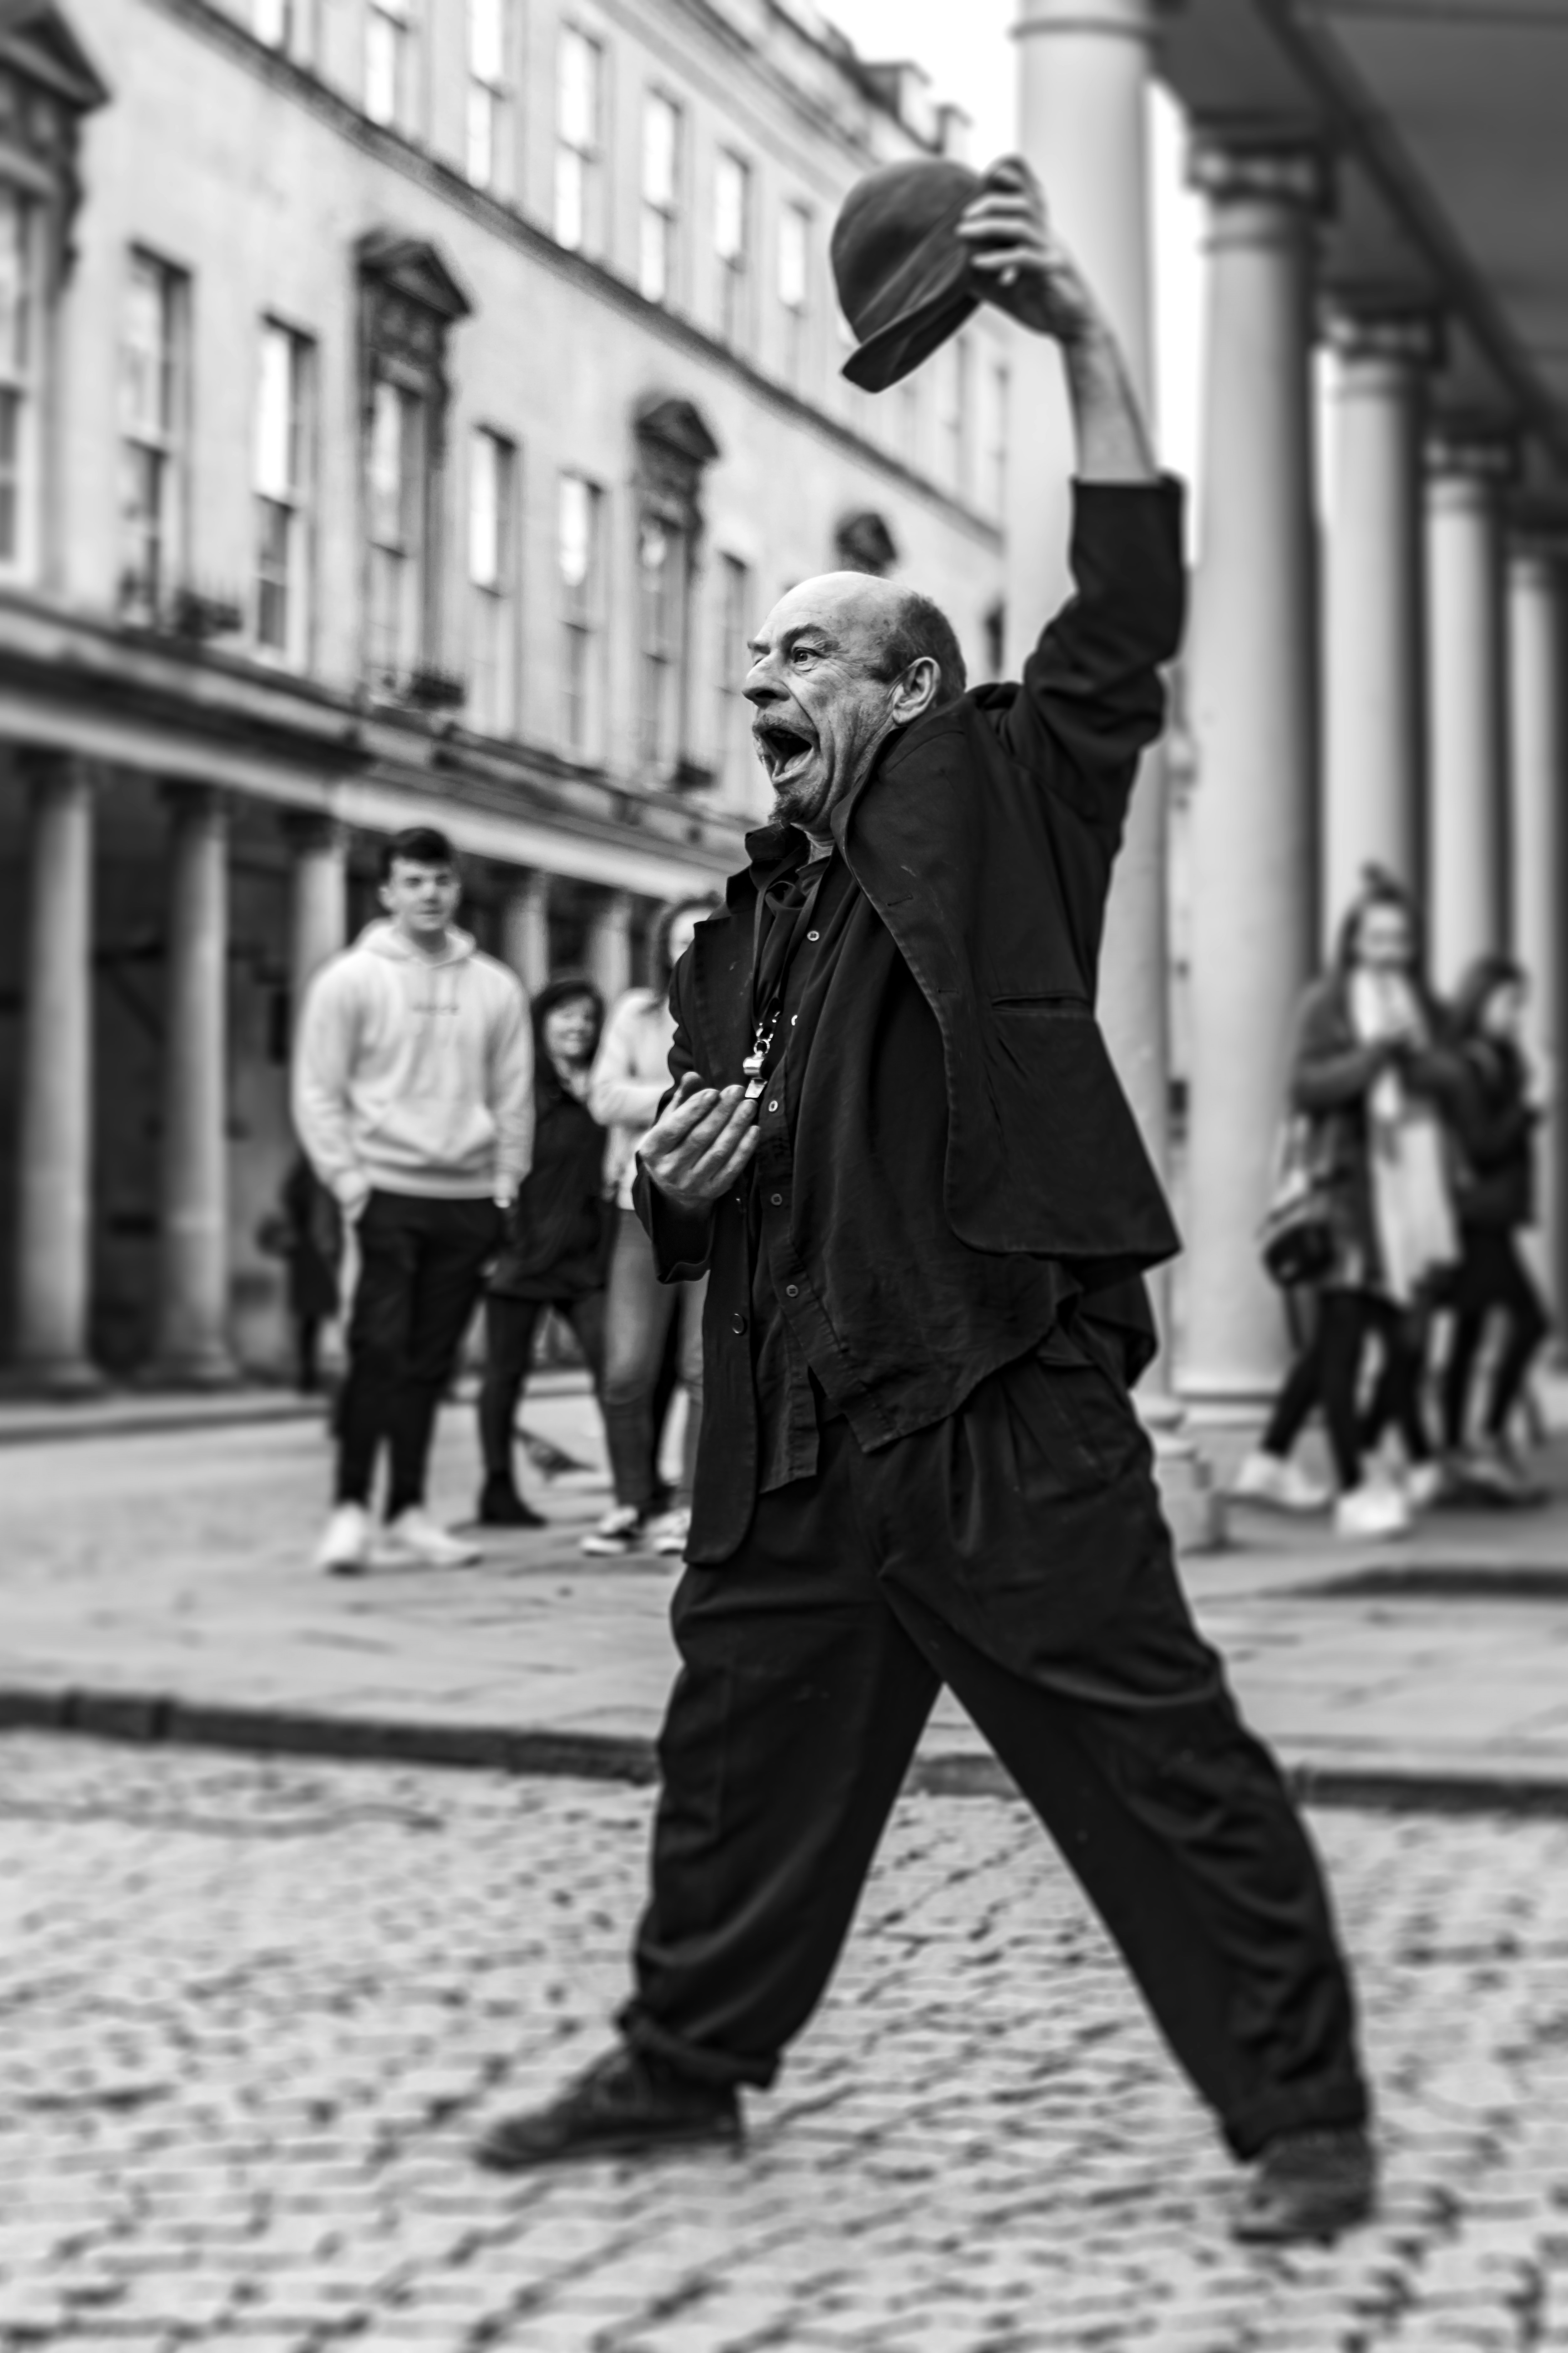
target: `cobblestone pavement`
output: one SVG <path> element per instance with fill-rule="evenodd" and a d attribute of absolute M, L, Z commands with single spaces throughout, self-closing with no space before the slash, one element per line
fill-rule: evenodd
<path fill-rule="evenodd" d="M 1237 2178 L 1031 1818 L 1006 1801 L 913 1799 L 900 1809 L 836 1989 L 773 2096 L 754 2102 L 748 2150 L 502 2183 L 472 2170 L 465 2151 L 480 2119 L 542 2091 L 601 2044 L 641 1883 L 648 1799 L 626 1788 L 363 1767 L 284 1767 L 16 1736 L 0 1742 L 0 1869 L 9 1899 L 0 1939 L 0 2348 L 220 2348 L 222 2353 L 517 2348 L 527 2353 L 761 2353 L 763 2347 L 888 2353 L 1309 2353 L 1568 2347 L 1568 1826 L 1333 1814 L 1317 1821 L 1358 1966 L 1389 2155 L 1385 2219 L 1331 2251 L 1244 2254 L 1225 2235 Z"/>

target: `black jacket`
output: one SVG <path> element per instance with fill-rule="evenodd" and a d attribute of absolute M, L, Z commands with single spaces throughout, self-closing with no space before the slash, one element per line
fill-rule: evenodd
<path fill-rule="evenodd" d="M 1079 485 L 1071 552 L 1077 595 L 1046 630 L 1017 683 L 981 687 L 892 739 L 863 785 L 832 818 L 838 849 L 912 974 L 941 1033 L 946 1099 L 943 1208 L 953 1234 L 974 1250 L 1067 1261 L 1085 1291 L 1118 1282 L 1175 1253 L 1176 1229 L 1093 1015 L 1106 900 L 1140 754 L 1160 732 L 1164 704 L 1157 667 L 1176 650 L 1184 609 L 1180 487 L 1170 480 L 1152 486 Z M 711 1271 L 705 1321 L 707 1361 L 704 1428 L 740 1428 L 751 1413 L 745 1211 L 736 1197 L 699 1217 L 677 1210 L 640 1177 L 637 1199 L 666 1280 Z M 735 1082 L 751 1041 L 750 986 L 755 889 L 750 869 L 731 880 L 723 913 L 700 925 L 672 984 L 677 1026 L 671 1074 L 693 1066 L 709 1084 Z"/>
<path fill-rule="evenodd" d="M 1476 1037 L 1466 1042 L 1459 1058 L 1461 1079 L 1456 1101 L 1459 1153 L 1458 1208 L 1464 1225 L 1508 1229 L 1530 1225 L 1534 1214 L 1534 1131 L 1540 1115 L 1529 1099 L 1529 1071 L 1520 1050 L 1507 1039 Z"/>

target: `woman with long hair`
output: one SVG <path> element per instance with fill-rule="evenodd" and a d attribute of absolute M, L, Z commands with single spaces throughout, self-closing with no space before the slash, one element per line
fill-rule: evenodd
<path fill-rule="evenodd" d="M 679 1557 L 686 1545 L 702 1390 L 701 1315 L 707 1280 L 670 1286 L 658 1282 L 649 1240 L 632 1205 L 637 1148 L 670 1086 L 668 1054 L 675 1026 L 668 1005 L 670 976 L 700 922 L 719 902 L 711 896 L 679 901 L 664 909 L 653 945 L 653 987 L 630 989 L 611 1010 L 593 1074 L 588 1101 L 595 1116 L 610 1130 L 609 1173 L 616 1200 L 615 1232 L 608 1282 L 603 1403 L 615 1504 L 581 1546 L 589 1555 L 623 1556 L 649 1546 L 657 1553 Z M 659 1375 L 673 1317 L 679 1316 L 679 1370 L 688 1398 L 683 1471 L 672 1509 L 661 1512 L 658 1463 Z"/>
<path fill-rule="evenodd" d="M 1424 980 L 1419 924 L 1408 896 L 1389 878 L 1373 870 L 1342 926 L 1333 970 L 1310 989 L 1300 1012 L 1289 1092 L 1292 1108 L 1310 1119 L 1315 1163 L 1322 1169 L 1331 1209 L 1335 1255 L 1320 1292 L 1314 1338 L 1286 1380 L 1258 1451 L 1243 1465 L 1236 1492 L 1243 1499 L 1286 1504 L 1289 1451 L 1314 1404 L 1322 1406 L 1337 1482 L 1336 1529 L 1353 1540 L 1397 1535 L 1408 1530 L 1413 1508 L 1436 1499 L 1443 1475 L 1424 1425 L 1420 1397 L 1427 1317 L 1435 1288 L 1458 1261 L 1458 1240 L 1451 1194 L 1447 1117 L 1458 1074 L 1442 1014 Z M 1388 1421 L 1400 1429 L 1409 1465 L 1402 1486 L 1369 1467 L 1373 1444 Z M 1368 1343 L 1376 1340 L 1383 1364 L 1369 1420 L 1357 1416 L 1361 1380 Z"/>
<path fill-rule="evenodd" d="M 1549 1328 L 1548 1314 L 1518 1250 L 1517 1235 L 1534 1219 L 1534 1133 L 1541 1114 L 1520 1032 L 1528 986 L 1522 967 L 1506 957 L 1488 955 L 1471 965 L 1454 1001 L 1454 1038 L 1462 1072 L 1457 1101 L 1460 1153 L 1458 1190 L 1461 1255 L 1451 1344 L 1443 1379 L 1444 1435 L 1456 1480 L 1514 1503 L 1533 1500 L 1535 1492 L 1510 1442 L 1509 1425 L 1531 1363 Z M 1477 1356 L 1489 1322 L 1500 1316 L 1505 1332 L 1491 1369 L 1480 1435 L 1468 1444 L 1469 1409 Z"/>
<path fill-rule="evenodd" d="M 541 1320 L 552 1307 L 574 1331 L 597 1391 L 602 1393 L 605 1279 L 610 1222 L 603 1179 L 605 1137 L 585 1100 L 603 1020 L 603 999 L 591 979 L 565 976 L 550 982 L 534 998 L 535 1129 L 532 1163 L 510 1215 L 506 1241 L 490 1278 L 486 1303 L 486 1362 L 478 1407 L 485 1474 L 477 1516 L 485 1526 L 539 1526 L 545 1520 L 523 1500 L 515 1482 L 514 1421 Z"/>

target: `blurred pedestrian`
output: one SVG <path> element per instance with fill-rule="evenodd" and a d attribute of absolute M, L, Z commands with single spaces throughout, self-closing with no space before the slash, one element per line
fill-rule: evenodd
<path fill-rule="evenodd" d="M 1460 1153 L 1458 1198 L 1462 1250 L 1451 1342 L 1443 1378 L 1444 1434 L 1457 1480 L 1511 1502 L 1535 1501 L 1538 1492 L 1511 1440 L 1510 1426 L 1531 1363 L 1549 1329 L 1548 1313 L 1519 1251 L 1518 1236 L 1534 1217 L 1535 1133 L 1541 1115 L 1532 1072 L 1519 1036 L 1528 988 L 1521 966 L 1500 955 L 1479 958 L 1464 978 L 1455 1003 L 1453 1021 L 1462 1075 L 1458 1099 Z M 1504 1327 L 1490 1375 L 1480 1434 L 1469 1443 L 1470 1397 L 1478 1354 L 1488 1325 L 1495 1316 Z"/>
<path fill-rule="evenodd" d="M 397 1555 L 447 1567 L 476 1559 L 477 1550 L 437 1526 L 425 1507 L 426 1465 L 437 1407 L 530 1157 L 532 1129 L 532 1051 L 526 1002 L 520 981 L 454 923 L 462 891 L 452 845 L 437 829 L 417 827 L 393 837 L 382 849 L 380 901 L 386 913 L 315 976 L 305 1001 L 294 1061 L 295 1127 L 317 1173 L 354 1228 L 360 1265 L 348 1328 L 348 1369 L 337 1416 L 336 1500 L 316 1560 L 329 1573 L 353 1574 L 369 1565 L 373 1536 L 370 1505 L 377 1457 L 384 1443 L 389 1458 L 384 1539 Z"/>
<path fill-rule="evenodd" d="M 1258 2161 L 1236 2228 L 1249 2240 L 1321 2239 L 1371 2214 L 1376 2180 L 1351 1993 L 1317 1863 L 1278 1767 L 1247 1730 L 1182 1596 L 1144 1432 L 1128 1389 L 1156 1345 L 1142 1270 L 1173 1252 L 1174 1228 L 1094 1020 L 1095 966 L 1107 893 L 1142 752 L 1162 727 L 1161 667 L 1176 650 L 1183 603 L 1181 501 L 1158 470 L 1110 330 L 1049 228 L 1035 179 L 1016 158 L 994 168 L 953 233 L 953 166 L 943 164 L 922 233 L 903 166 L 870 175 L 881 264 L 907 233 L 948 292 L 989 285 L 1025 326 L 1061 340 L 1078 452 L 1072 550 L 1077 595 L 1047 628 L 1018 683 L 970 690 L 952 624 L 927 596 L 878 577 L 839 573 L 799 584 L 760 625 L 744 690 L 775 800 L 717 918 L 700 925 L 675 976 L 677 1092 L 641 1143 L 637 1198 L 665 1271 L 710 1270 L 708 1388 L 687 1567 L 672 1612 L 681 1662 L 662 1730 L 651 1886 L 617 2043 L 547 2102 L 492 2125 L 478 2154 L 497 2169 L 742 2139 L 741 2086 L 767 2086 L 829 1981 L 885 1825 L 939 1690 L 948 1685 L 997 1748 L 1080 1879 L 1237 2157 Z M 910 286 L 912 349 L 931 349 L 934 303 Z"/>
<path fill-rule="evenodd" d="M 1334 969 L 1309 990 L 1299 1015 L 1290 1082 L 1291 1105 L 1313 1123 L 1312 1149 L 1331 1205 L 1334 1256 L 1320 1290 L 1313 1340 L 1287 1377 L 1258 1452 L 1243 1464 L 1235 1491 L 1241 1498 L 1304 1508 L 1309 1492 L 1289 1462 L 1290 1450 L 1314 1404 L 1321 1403 L 1337 1482 L 1335 1530 L 1348 1539 L 1384 1538 L 1407 1532 L 1413 1511 L 1436 1499 L 1443 1479 L 1421 1411 L 1426 1320 L 1433 1293 L 1458 1261 L 1458 1235 L 1452 1200 L 1447 1116 L 1458 1073 L 1441 1013 L 1423 977 L 1418 922 L 1407 896 L 1387 877 L 1372 871 L 1341 932 Z M 1384 1475 L 1372 1459 L 1374 1445 L 1391 1422 L 1400 1430 L 1410 1466 L 1403 1483 Z M 1383 1354 L 1371 1414 L 1363 1421 L 1359 1402 L 1367 1349 L 1374 1342 Z"/>
<path fill-rule="evenodd" d="M 609 1171 L 615 1189 L 616 1222 L 606 1301 L 603 1403 L 615 1502 L 581 1546 L 589 1556 L 622 1556 L 649 1546 L 658 1554 L 679 1557 L 686 1546 L 703 1391 L 701 1324 L 706 1279 L 671 1284 L 660 1282 L 651 1244 L 632 1206 L 637 1147 L 671 1085 L 668 1057 L 675 1027 L 668 1002 L 670 976 L 702 919 L 714 912 L 718 901 L 710 896 L 679 901 L 664 910 L 654 939 L 654 987 L 631 989 L 612 1008 L 593 1071 L 587 1102 L 595 1116 L 610 1129 Z M 655 1409 L 672 1320 L 679 1320 L 679 1372 L 688 1398 L 681 1474 L 671 1510 L 658 1512 L 660 1426 Z"/>
<path fill-rule="evenodd" d="M 534 1131 L 531 1166 L 510 1211 L 506 1240 L 488 1283 L 485 1308 L 485 1368 L 477 1409 L 485 1476 L 477 1516 L 490 1526 L 539 1526 L 545 1520 L 521 1497 L 515 1479 L 515 1420 L 541 1320 L 552 1308 L 576 1335 L 597 1395 L 602 1388 L 605 1293 L 611 1212 L 604 1184 L 605 1133 L 586 1106 L 586 1093 L 603 1020 L 603 998 L 592 980 L 563 976 L 541 989 L 533 1003 Z"/>
<path fill-rule="evenodd" d="M 291 1327 L 295 1388 L 301 1396 L 314 1395 L 321 1388 L 319 1351 L 321 1328 L 338 1314 L 341 1302 L 339 1272 L 342 1250 L 342 1218 L 332 1194 L 318 1178 L 305 1152 L 298 1151 L 280 1187 L 278 1211 L 264 1220 L 257 1237 L 262 1248 L 285 1261 L 286 1304 Z"/>

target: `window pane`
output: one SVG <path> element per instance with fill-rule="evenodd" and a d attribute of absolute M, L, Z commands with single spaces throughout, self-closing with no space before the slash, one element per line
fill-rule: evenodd
<path fill-rule="evenodd" d="M 0 390 L 0 564 L 13 565 L 18 557 L 18 483 L 21 430 L 21 398 L 15 390 Z"/>
<path fill-rule="evenodd" d="M 366 86 L 365 111 L 373 121 L 385 124 L 396 124 L 401 111 L 402 48 L 405 37 L 402 26 L 377 7 L 372 7 L 366 25 Z"/>
<path fill-rule="evenodd" d="M 496 86 L 504 79 L 504 15 L 502 0 L 469 0 L 469 64 L 472 74 Z"/>
<path fill-rule="evenodd" d="M 127 292 L 125 331 L 121 354 L 121 418 L 124 428 L 152 440 L 164 438 L 173 424 L 172 289 L 168 271 L 146 256 L 133 256 Z"/>
<path fill-rule="evenodd" d="M 806 304 L 809 217 L 803 208 L 791 203 L 784 207 L 780 227 L 778 292 L 784 306 L 797 311 L 804 310 Z"/>
<path fill-rule="evenodd" d="M 252 27 L 258 38 L 276 47 L 282 48 L 288 47 L 291 27 L 291 8 L 289 0 L 253 0 L 252 16 Z"/>
<path fill-rule="evenodd" d="M 679 111 L 670 100 L 653 93 L 645 101 L 643 162 L 643 193 L 647 203 L 668 213 L 675 207 L 679 124 Z"/>
<path fill-rule="evenodd" d="M 494 179 L 498 100 L 492 89 L 481 81 L 470 81 L 468 98 L 467 130 L 467 165 L 468 180 L 479 187 L 489 187 Z"/>
<path fill-rule="evenodd" d="M 0 374 L 19 381 L 28 374 L 32 332 L 33 268 L 35 208 L 32 201 L 13 186 L 0 183 Z"/>
<path fill-rule="evenodd" d="M 261 343 L 256 455 L 256 489 L 269 499 L 286 499 L 294 487 L 296 454 L 295 391 L 295 340 L 287 331 L 268 322 L 264 328 Z"/>
<path fill-rule="evenodd" d="M 561 138 L 581 153 L 591 153 L 596 147 L 598 128 L 598 82 L 599 55 L 598 47 L 580 33 L 568 27 L 563 32 L 559 69 L 559 126 Z"/>
<path fill-rule="evenodd" d="M 501 587 L 503 570 L 502 543 L 505 454 L 497 437 L 482 429 L 472 436 L 470 465 L 468 568 L 470 579 L 478 586 L 493 590 Z"/>
<path fill-rule="evenodd" d="M 258 637 L 262 645 L 283 654 L 289 650 L 289 609 L 293 517 L 287 507 L 265 499 L 258 501 Z"/>
<path fill-rule="evenodd" d="M 717 162 L 715 186 L 715 247 L 720 259 L 731 267 L 743 261 L 747 244 L 747 216 L 748 173 L 746 165 L 733 155 L 721 153 Z"/>
<path fill-rule="evenodd" d="M 594 560 L 594 493 L 591 486 L 580 477 L 565 475 L 561 480 L 559 509 L 559 561 L 562 582 L 568 592 L 578 592 L 569 601 L 585 603 Z"/>
<path fill-rule="evenodd" d="M 405 448 L 405 433 L 407 413 L 405 396 L 398 387 L 381 380 L 374 390 L 368 464 L 371 537 L 375 545 L 400 550 L 404 544 Z"/>
<path fill-rule="evenodd" d="M 580 249 L 584 241 L 585 164 L 582 155 L 564 144 L 557 150 L 555 185 L 554 234 L 560 245 L 573 251 Z"/>

